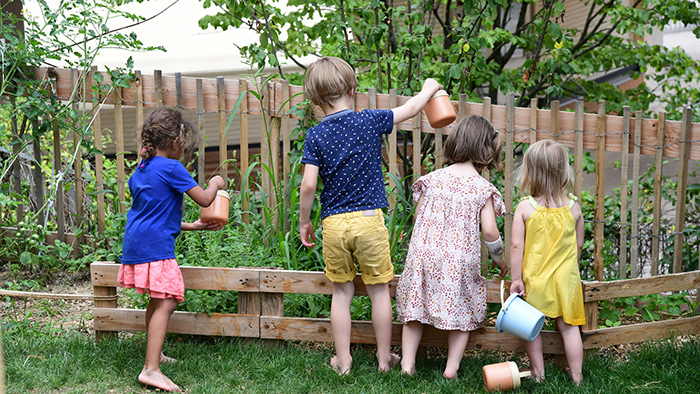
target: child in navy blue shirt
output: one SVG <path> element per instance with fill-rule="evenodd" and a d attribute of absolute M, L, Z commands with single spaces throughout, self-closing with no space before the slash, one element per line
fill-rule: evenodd
<path fill-rule="evenodd" d="M 390 110 L 364 110 L 358 113 L 352 109 L 357 80 L 354 70 L 346 61 L 334 57 L 323 57 L 310 66 L 306 73 L 304 87 L 308 98 L 322 109 L 325 115 L 321 123 L 307 131 L 302 161 L 305 165 L 300 191 L 300 234 L 303 245 L 310 247 L 315 245 L 315 229 L 309 218 L 314 199 L 319 175 L 323 183 L 321 196 L 323 239 L 323 255 L 326 266 L 325 275 L 334 283 L 331 310 L 331 323 L 336 355 L 329 360 L 332 368 L 341 375 L 348 374 L 352 363 L 350 351 L 351 329 L 350 305 L 354 294 L 353 280 L 359 268 L 372 304 L 372 318 L 377 344 L 377 357 L 380 371 L 387 371 L 400 360 L 390 351 L 393 315 L 388 283 L 394 276 L 394 269 L 390 259 L 390 247 L 382 209 L 388 206 L 381 164 L 381 136 L 392 132 L 393 126 L 418 114 L 429 100 L 442 86 L 433 79 L 426 79 L 421 92 L 402 105 Z"/>
<path fill-rule="evenodd" d="M 192 223 L 182 222 L 184 192 L 200 206 L 209 206 L 215 199 L 217 190 L 225 187 L 224 179 L 218 175 L 209 180 L 209 186 L 205 191 L 196 183 L 185 167 L 179 160 L 186 146 L 194 146 L 197 129 L 176 110 L 166 107 L 160 107 L 152 112 L 145 120 L 140 131 L 142 149 L 141 153 L 142 161 L 131 176 L 128 183 L 132 198 L 132 204 L 128 213 L 122 249 L 121 264 L 118 277 L 121 286 L 135 289 L 137 293 L 149 294 L 151 298 L 146 311 L 147 348 L 144 366 L 138 377 L 139 383 L 172 392 L 181 392 L 180 388 L 161 372 L 159 363 L 175 361 L 162 353 L 168 322 L 178 303 L 184 301 L 184 283 L 175 256 L 175 240 L 182 230 L 219 230 L 223 225 L 214 222 L 205 223 L 198 220 Z"/>

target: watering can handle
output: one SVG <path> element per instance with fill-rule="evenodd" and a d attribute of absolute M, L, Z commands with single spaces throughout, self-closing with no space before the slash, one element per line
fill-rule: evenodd
<path fill-rule="evenodd" d="M 501 281 L 500 296 L 502 307 L 503 308 L 504 301 L 504 297 L 505 283 L 503 279 Z"/>

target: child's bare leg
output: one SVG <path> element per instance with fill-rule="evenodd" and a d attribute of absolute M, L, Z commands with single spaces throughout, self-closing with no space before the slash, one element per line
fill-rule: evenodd
<path fill-rule="evenodd" d="M 145 316 L 146 322 L 146 332 L 148 332 L 148 330 L 150 323 L 151 318 L 155 309 L 156 303 L 152 303 L 150 301 L 147 307 Z M 160 363 L 172 363 L 177 362 L 177 360 L 173 358 L 167 356 L 162 352 L 161 351 L 160 359 Z"/>
<path fill-rule="evenodd" d="M 451 330 L 448 333 L 448 356 L 445 371 L 444 369 L 443 377 L 450 379 L 456 377 L 457 373 L 467 345 L 469 337 L 469 331 Z"/>
<path fill-rule="evenodd" d="M 569 373 L 575 384 L 580 384 L 582 380 L 583 348 L 579 326 L 573 326 L 568 324 L 563 321 L 563 318 L 560 317 L 556 319 L 557 327 L 562 336 L 566 356 L 569 367 Z"/>
<path fill-rule="evenodd" d="M 545 372 L 543 356 L 542 343 L 542 339 L 540 334 L 532 341 L 525 341 L 525 347 L 530 361 L 531 369 L 532 376 L 538 381 L 543 380 L 545 376 Z"/>
<path fill-rule="evenodd" d="M 173 299 L 152 299 L 149 303 L 149 310 L 153 304 L 152 312 L 147 315 L 147 325 L 148 323 L 146 358 L 144 367 L 138 378 L 139 382 L 143 384 L 159 388 L 168 391 L 181 392 L 180 388 L 175 384 L 160 371 L 160 357 L 162 353 L 162 348 L 166 334 L 168 321 L 177 306 L 177 301 Z"/>
<path fill-rule="evenodd" d="M 419 347 L 423 331 L 423 324 L 418 321 L 410 321 L 403 325 L 402 334 L 402 350 L 401 365 L 402 373 L 413 376 L 415 372 L 416 356 L 418 347 Z"/>
<path fill-rule="evenodd" d="M 389 371 L 399 360 L 398 356 L 391 354 L 391 343 L 393 319 L 393 312 L 388 283 L 383 284 L 369 285 L 366 286 L 372 305 L 372 319 L 377 345 L 378 370 L 384 372 Z"/>
<path fill-rule="evenodd" d="M 352 363 L 352 357 L 350 353 L 351 325 L 350 307 L 352 299 L 354 295 L 354 285 L 352 281 L 342 283 L 334 283 L 331 308 L 331 324 L 336 354 L 331 358 L 330 363 L 333 369 L 341 375 L 348 374 Z"/>

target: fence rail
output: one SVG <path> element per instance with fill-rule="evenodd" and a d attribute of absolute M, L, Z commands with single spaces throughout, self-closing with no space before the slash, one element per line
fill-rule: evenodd
<path fill-rule="evenodd" d="M 284 317 L 284 293 L 331 294 L 333 285 L 322 272 L 293 271 L 251 268 L 181 267 L 186 289 L 238 291 L 239 314 L 175 312 L 168 326 L 168 332 L 182 334 L 249 337 L 266 339 L 332 342 L 330 319 L 290 317 Z M 674 335 L 686 335 L 700 333 L 700 316 L 600 329 L 597 328 L 597 318 L 591 321 L 589 315 L 582 334 L 585 349 L 664 338 Z M 597 308 L 597 301 L 635 295 L 643 295 L 697 288 L 700 283 L 700 270 L 671 276 L 665 281 L 663 277 L 603 282 L 583 282 L 585 309 Z M 98 339 L 117 331 L 145 331 L 145 311 L 119 308 L 116 300 L 102 301 L 95 300 L 94 327 Z M 470 333 L 468 347 L 489 350 L 515 351 L 522 348 L 524 342 L 513 336 L 498 332 L 492 325 Z M 112 262 L 93 262 L 91 266 L 91 277 L 95 295 L 116 294 L 119 265 Z M 353 321 L 351 339 L 352 343 L 376 344 L 371 321 Z M 564 354 L 563 344 L 558 331 L 542 330 L 544 352 L 550 354 Z M 445 332 L 426 326 L 421 345 L 445 347 L 447 343 Z M 500 303 L 500 280 L 492 279 L 487 282 L 487 303 Z M 393 323 L 392 342 L 400 345 L 402 324 Z M 359 274 L 354 281 L 357 295 L 368 295 Z M 389 283 L 391 296 L 394 297 L 399 275 Z"/>

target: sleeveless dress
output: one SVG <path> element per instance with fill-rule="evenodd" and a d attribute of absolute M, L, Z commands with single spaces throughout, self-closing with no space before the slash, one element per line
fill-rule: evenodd
<path fill-rule="evenodd" d="M 550 318 L 563 317 L 564 322 L 573 325 L 585 325 L 582 289 L 579 270 L 576 234 L 576 221 L 570 210 L 574 203 L 573 198 L 568 206 L 553 208 L 540 207 L 532 197 L 526 197 L 535 209 L 525 224 L 525 241 L 522 265 L 522 274 L 527 296 L 526 301 Z"/>
<path fill-rule="evenodd" d="M 412 234 L 404 270 L 397 285 L 396 296 L 397 319 L 401 322 L 419 321 L 442 330 L 472 331 L 482 327 L 486 319 L 486 282 L 480 273 L 481 265 L 480 213 L 488 199 L 492 198 L 496 214 L 501 217 L 505 211 L 502 197 L 497 189 L 480 175 L 462 176 L 439 169 L 418 179 L 413 186 L 414 200 L 422 200 L 416 216 L 416 223 Z"/>

